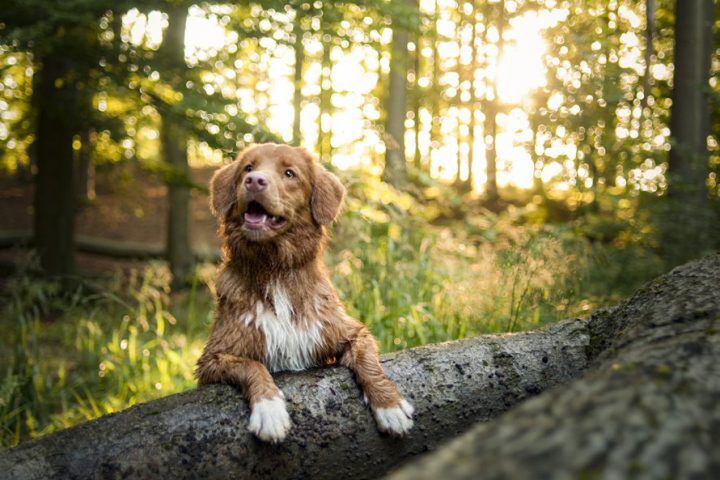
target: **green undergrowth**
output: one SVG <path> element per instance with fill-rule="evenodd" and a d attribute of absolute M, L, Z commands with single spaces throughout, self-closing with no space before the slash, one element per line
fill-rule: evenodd
<path fill-rule="evenodd" d="M 326 256 L 332 276 L 350 314 L 368 324 L 384 352 L 430 343 L 489 333 L 515 332 L 535 328 L 561 319 L 586 315 L 594 308 L 614 303 L 663 268 L 647 247 L 628 241 L 593 241 L 578 232 L 595 226 L 578 223 L 559 226 L 533 225 L 526 211 L 511 208 L 501 215 L 483 212 L 437 226 L 430 221 L 438 214 L 436 207 L 425 207 L 407 194 L 400 194 L 380 183 L 355 182 L 351 176 L 348 206 L 341 222 L 335 226 Z M 198 266 L 191 289 L 171 293 L 168 271 L 163 263 L 150 263 L 142 269 L 102 280 L 92 288 L 67 292 L 57 283 L 24 271 L 9 280 L 3 294 L 0 316 L 0 441 L 4 447 L 145 401 L 194 387 L 193 368 L 209 332 L 213 311 L 214 265 Z"/>

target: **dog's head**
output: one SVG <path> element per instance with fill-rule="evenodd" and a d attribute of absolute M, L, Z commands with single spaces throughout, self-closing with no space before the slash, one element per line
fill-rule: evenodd
<path fill-rule="evenodd" d="M 243 237 L 250 242 L 269 242 L 274 241 L 299 228 L 311 228 L 320 229 L 334 220 L 339 213 L 345 191 L 337 177 L 327 171 L 305 150 L 301 148 L 275 144 L 263 144 L 250 147 L 243 151 L 234 162 L 218 170 L 210 181 L 211 211 L 223 223 L 231 223 L 239 228 Z"/>

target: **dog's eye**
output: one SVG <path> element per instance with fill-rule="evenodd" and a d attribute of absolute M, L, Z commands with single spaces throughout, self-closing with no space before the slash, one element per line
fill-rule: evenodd
<path fill-rule="evenodd" d="M 248 165 L 243 169 L 247 172 L 253 171 L 251 170 L 253 169 L 252 165 L 248 164 L 250 165 Z"/>
<path fill-rule="evenodd" d="M 289 178 L 292 178 L 296 176 L 295 172 L 294 171 L 290 169 L 286 169 L 284 172 L 284 175 Z"/>

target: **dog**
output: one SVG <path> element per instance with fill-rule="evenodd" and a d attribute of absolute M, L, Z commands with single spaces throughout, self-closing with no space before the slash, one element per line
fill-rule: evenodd
<path fill-rule="evenodd" d="M 210 181 L 211 212 L 217 217 L 223 245 L 223 258 L 216 283 L 217 308 L 209 340 L 197 364 L 196 375 L 199 385 L 225 383 L 240 386 L 251 409 L 248 429 L 261 440 L 274 443 L 284 440 L 291 426 L 283 394 L 273 381 L 271 372 L 296 371 L 337 362 L 353 371 L 380 431 L 395 436 L 407 435 L 413 424 L 413 408 L 383 371 L 376 342 L 367 327 L 347 314 L 330 280 L 323 258 L 328 226 L 339 214 L 346 190 L 337 177 L 328 171 L 305 149 L 278 144 L 260 144 L 245 149 L 236 160 L 218 170 Z"/>

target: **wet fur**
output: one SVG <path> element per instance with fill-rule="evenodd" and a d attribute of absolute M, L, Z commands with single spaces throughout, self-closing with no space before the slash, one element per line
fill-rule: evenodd
<path fill-rule="evenodd" d="M 275 442 L 283 439 L 287 431 L 284 421 L 266 421 L 274 430 L 263 430 L 261 415 L 273 415 L 284 402 L 280 391 L 273 381 L 270 371 L 288 369 L 299 370 L 336 361 L 353 370 L 381 429 L 394 434 L 405 434 L 411 425 L 412 407 L 403 400 L 394 384 L 386 376 L 380 364 L 377 344 L 366 326 L 347 315 L 332 284 L 322 259 L 326 237 L 326 226 L 336 218 L 340 210 L 345 190 L 337 178 L 326 170 L 305 150 L 284 145 L 266 144 L 248 148 L 235 161 L 216 172 L 211 182 L 211 209 L 218 218 L 220 235 L 223 241 L 223 259 L 216 284 L 217 310 L 209 341 L 197 365 L 196 376 L 200 385 L 212 383 L 227 383 L 241 386 L 251 408 L 262 402 L 263 408 L 253 412 L 250 429 L 262 439 Z M 247 200 L 243 186 L 244 170 L 247 165 L 266 174 L 272 184 L 261 200 L 288 220 L 283 229 L 259 240 L 243 229 L 243 210 Z M 288 179 L 282 175 L 285 168 L 292 168 L 298 176 Z"/>

